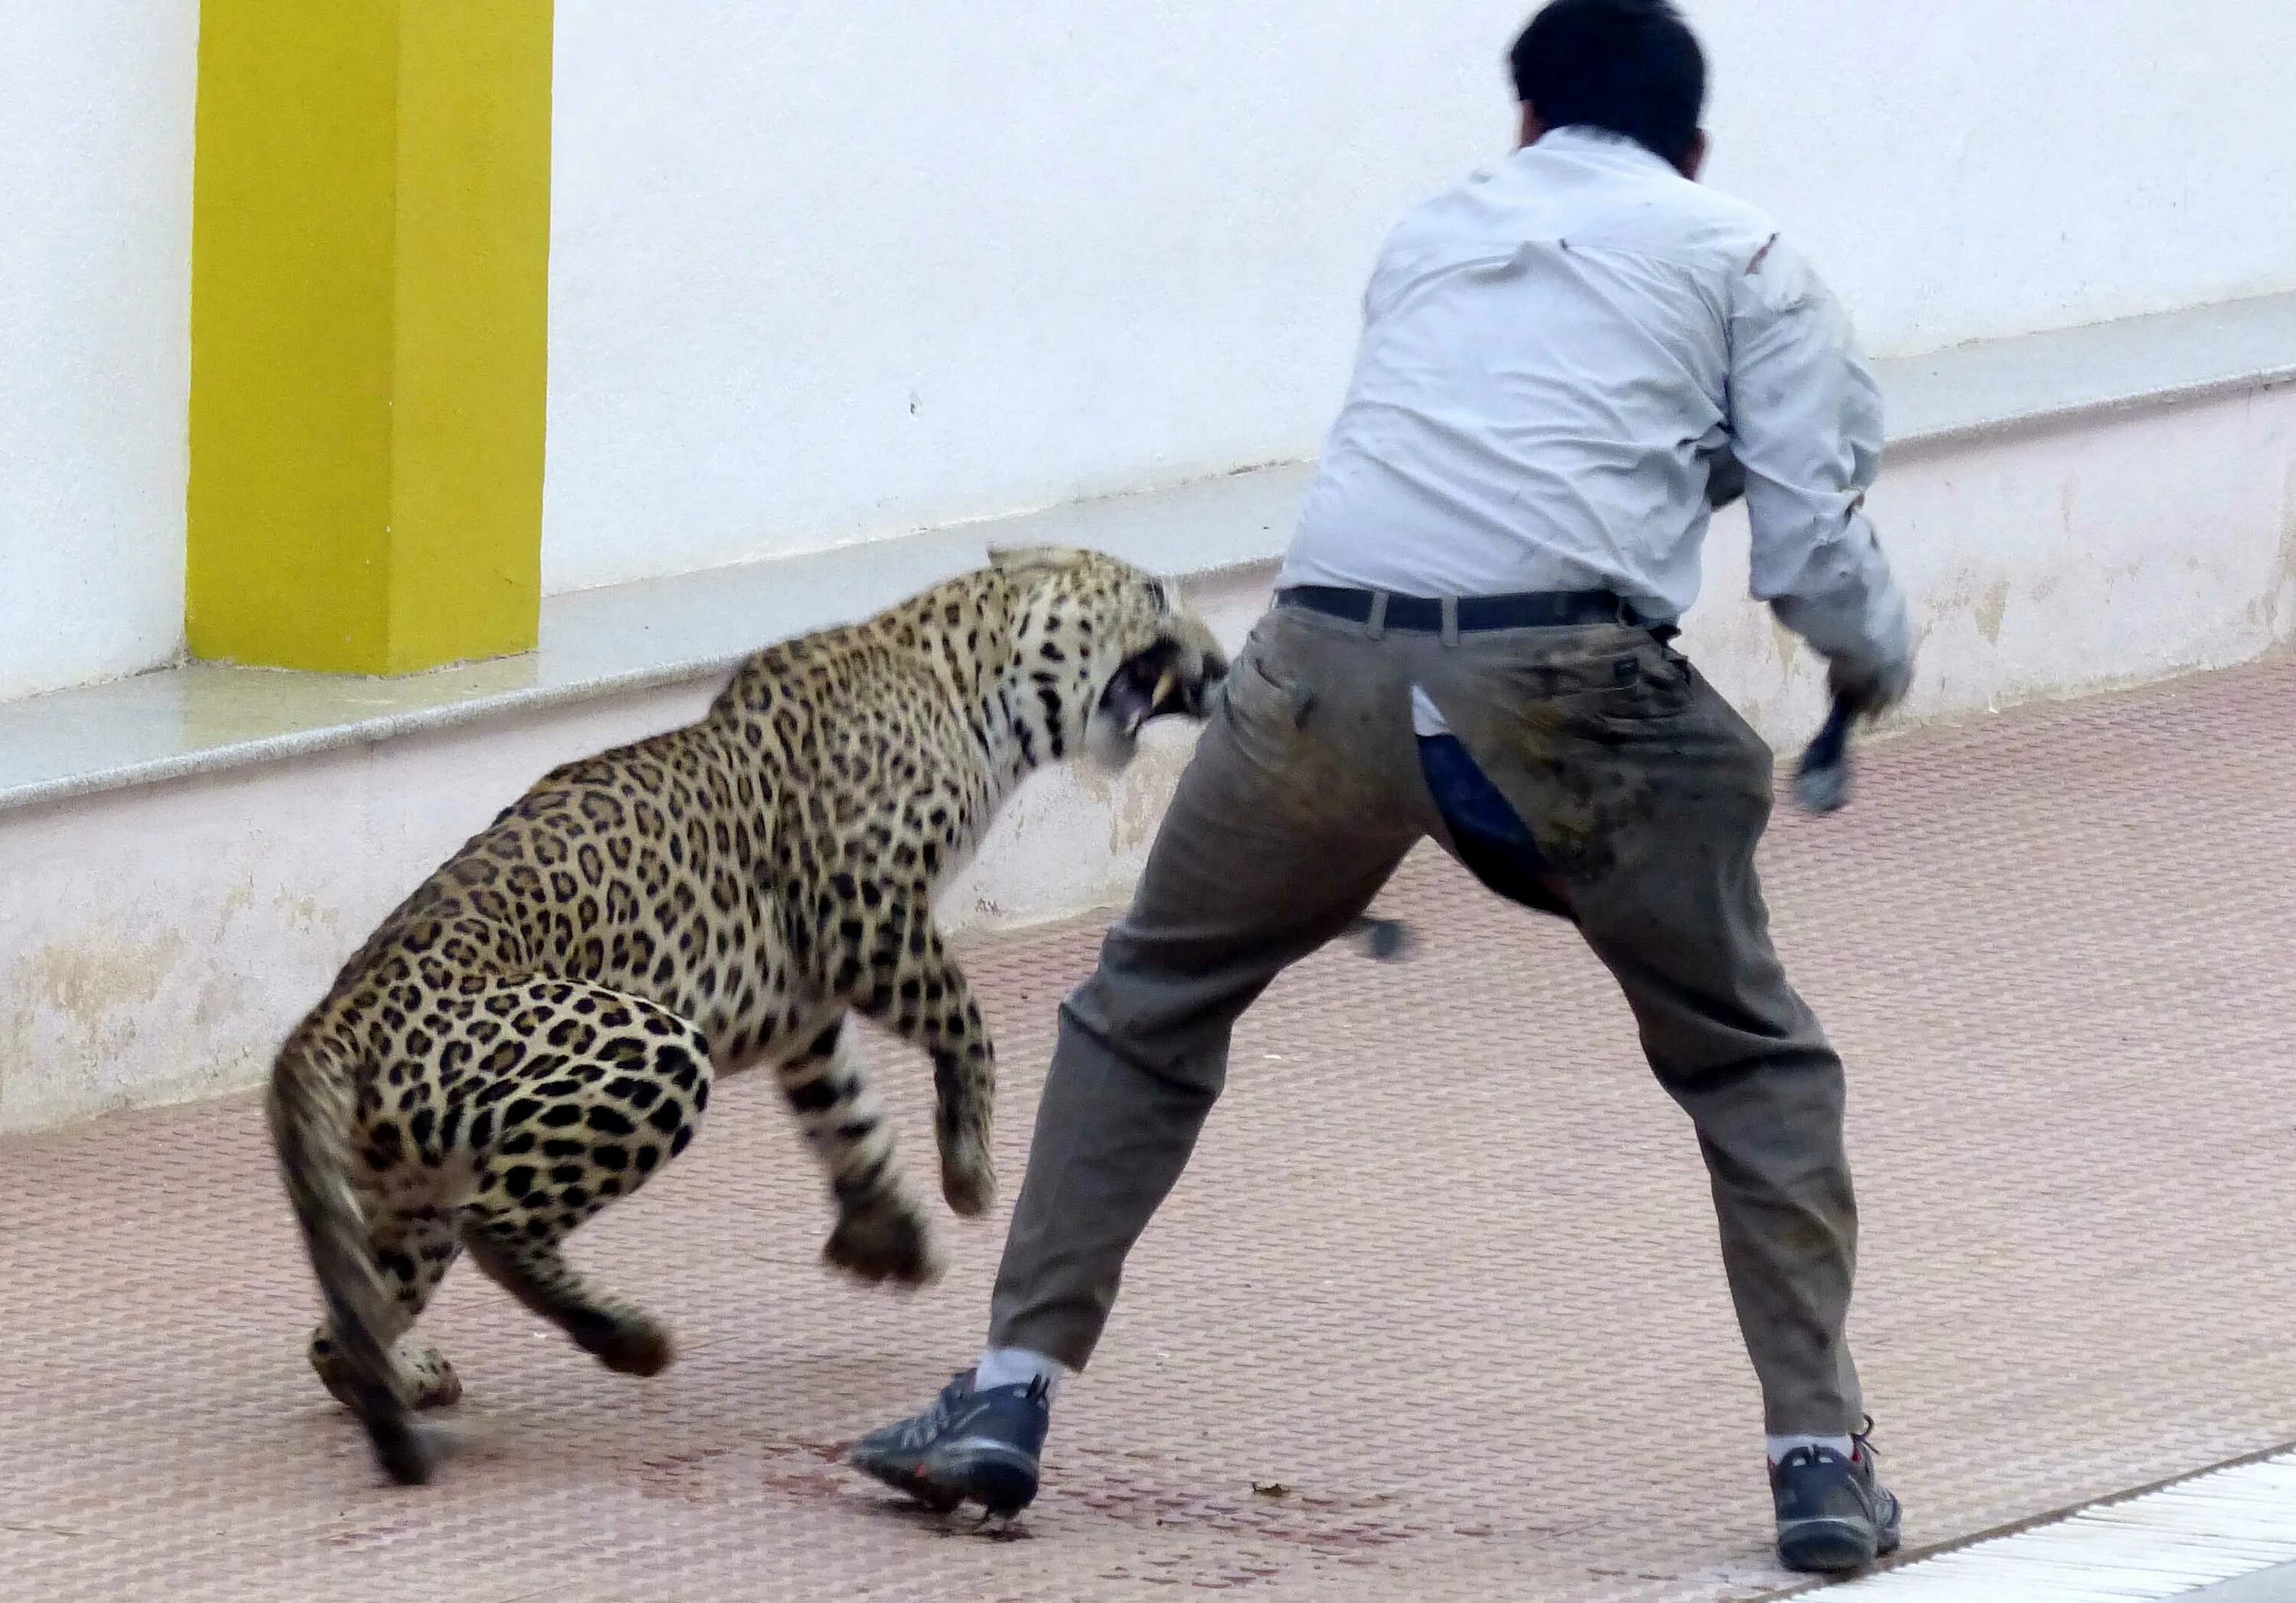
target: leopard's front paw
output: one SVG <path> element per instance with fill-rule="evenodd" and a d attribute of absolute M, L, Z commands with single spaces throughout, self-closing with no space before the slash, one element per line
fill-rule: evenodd
<path fill-rule="evenodd" d="M 906 1202 L 886 1203 L 843 1213 L 822 1252 L 825 1261 L 873 1284 L 887 1281 L 913 1286 L 927 1284 L 939 1277 L 944 1267 L 924 1221 Z"/>

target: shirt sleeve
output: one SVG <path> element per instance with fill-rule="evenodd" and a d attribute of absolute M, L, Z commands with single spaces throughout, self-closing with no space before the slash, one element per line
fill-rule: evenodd
<path fill-rule="evenodd" d="M 1733 280 L 1730 326 L 1729 426 L 1744 486 L 1752 534 L 1751 590 L 1791 629 L 1827 658 L 1873 670 L 1900 663 L 1912 654 L 1912 629 L 1906 609 L 1862 505 L 1879 468 L 1882 440 L 1880 393 L 1841 308 L 1813 271 L 1784 242 L 1773 236 Z"/>

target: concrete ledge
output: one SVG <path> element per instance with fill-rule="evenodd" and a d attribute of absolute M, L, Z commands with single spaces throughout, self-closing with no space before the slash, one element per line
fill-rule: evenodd
<path fill-rule="evenodd" d="M 989 544 L 1065 543 L 1099 547 L 1168 573 L 1187 577 L 1246 566 L 1280 552 L 1312 470 L 1295 464 L 1253 470 L 1208 481 L 790 557 L 545 598 L 537 652 L 390 679 L 194 664 L 0 705 L 0 810 L 373 742 L 714 677 L 760 645 L 865 614 L 981 562 Z"/>
<path fill-rule="evenodd" d="M 1038 541 L 1092 545 L 1178 577 L 1228 572 L 1273 562 L 1285 545 L 1313 466 L 1292 463 L 1242 471 L 1219 479 L 713 571 L 565 595 L 545 600 L 537 653 L 395 679 L 337 678 L 198 664 L 0 705 L 0 810 L 344 747 L 708 678 L 760 645 L 861 615 L 980 561 L 988 545 Z M 2296 382 L 2296 293 L 1972 345 L 1877 364 L 1888 404 L 1893 451 L 1924 451 L 2169 405 L 2247 394 Z"/>
<path fill-rule="evenodd" d="M 1890 446 L 1894 451 L 1959 444 L 2004 434 L 2264 390 L 2296 382 L 2296 294 L 2280 294 L 1957 347 L 1875 364 L 1886 395 Z"/>

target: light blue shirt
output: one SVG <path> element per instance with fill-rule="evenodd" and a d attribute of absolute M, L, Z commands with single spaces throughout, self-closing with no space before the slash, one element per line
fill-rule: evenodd
<path fill-rule="evenodd" d="M 1418 208 L 1390 234 L 1365 297 L 1365 325 L 1349 394 L 1331 432 L 1280 580 L 1438 597 L 1610 588 L 1655 618 L 1677 618 L 1696 600 L 1709 514 L 1707 456 L 1728 448 L 1744 468 L 1752 538 L 1751 592 L 1822 654 L 1870 665 L 1898 662 L 1911 653 L 1911 621 L 1861 504 L 1878 470 L 1882 436 L 1879 394 L 1842 309 L 1759 210 L 1690 181 L 1638 144 L 1590 127 L 1562 127 Z"/>

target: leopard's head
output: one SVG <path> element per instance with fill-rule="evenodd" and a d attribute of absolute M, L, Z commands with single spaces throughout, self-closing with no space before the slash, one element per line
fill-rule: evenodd
<path fill-rule="evenodd" d="M 992 550 L 991 565 L 1015 580 L 1021 591 L 1015 654 L 1035 722 L 1049 741 L 1051 757 L 1081 753 L 1096 766 L 1112 772 L 1131 760 L 1142 727 L 1153 719 L 1176 714 L 1201 720 L 1214 709 L 1229 668 L 1226 654 L 1201 617 L 1182 604 L 1168 582 L 1104 554 L 1062 547 Z"/>

